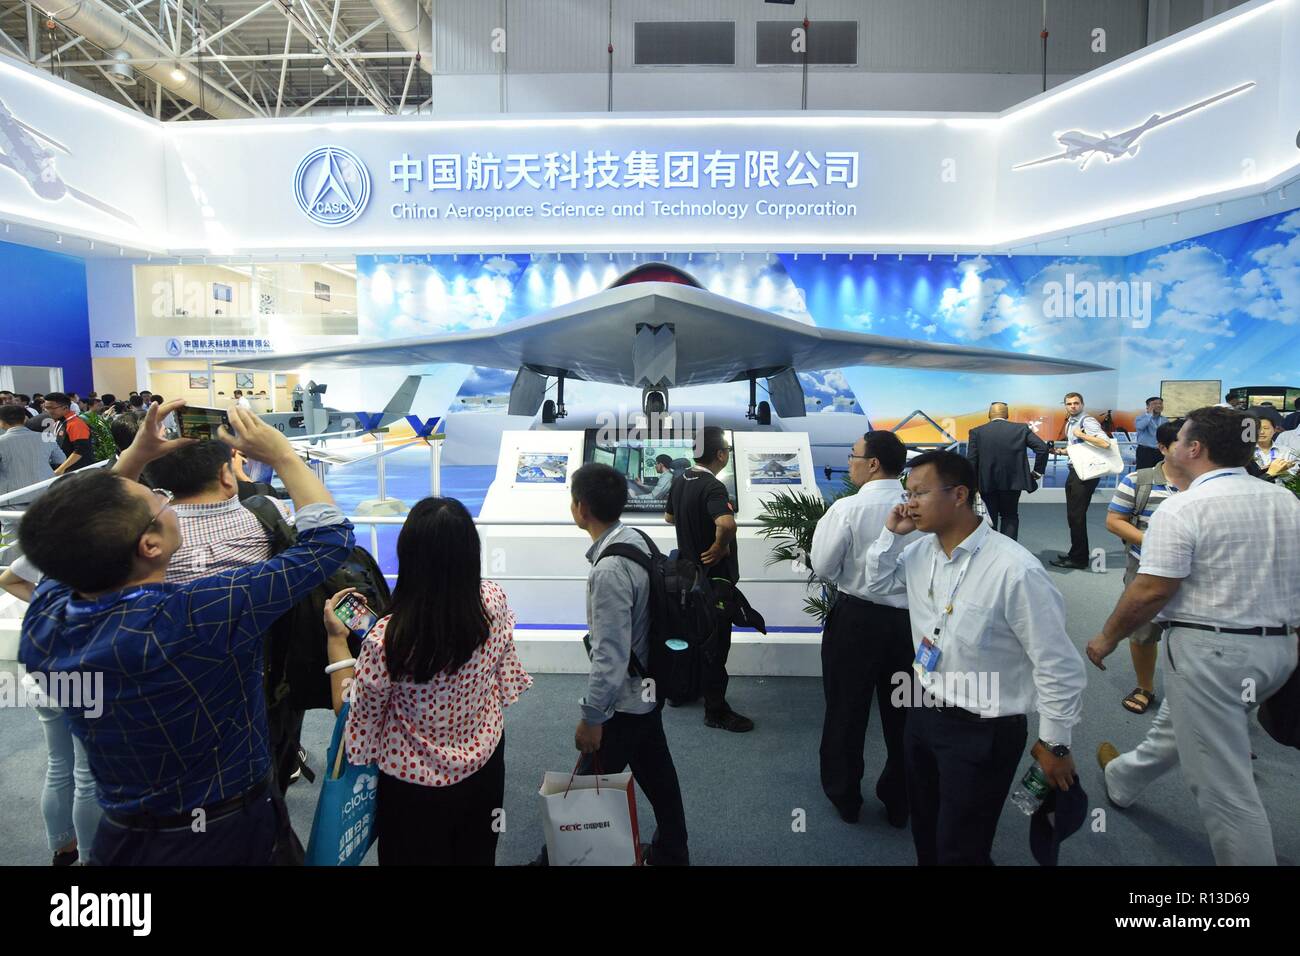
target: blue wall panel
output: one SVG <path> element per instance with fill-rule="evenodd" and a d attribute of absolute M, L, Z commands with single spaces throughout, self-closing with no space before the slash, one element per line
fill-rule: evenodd
<path fill-rule="evenodd" d="M 63 367 L 65 388 L 82 394 L 93 387 L 85 264 L 81 259 L 9 243 L 0 243 L 0 365 Z"/>

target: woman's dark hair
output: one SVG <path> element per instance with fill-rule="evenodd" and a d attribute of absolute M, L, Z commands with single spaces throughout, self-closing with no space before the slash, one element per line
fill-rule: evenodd
<path fill-rule="evenodd" d="M 429 682 L 436 674 L 456 672 L 488 638 L 491 620 L 481 601 L 480 539 L 470 514 L 457 499 L 428 496 L 416 504 L 409 513 L 396 541 L 400 573 L 393 592 L 384 644 L 391 680 L 409 678 L 418 683 Z"/>

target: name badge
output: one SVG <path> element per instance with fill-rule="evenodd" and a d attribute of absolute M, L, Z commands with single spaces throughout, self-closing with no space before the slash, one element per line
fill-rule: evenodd
<path fill-rule="evenodd" d="M 941 650 L 928 638 L 923 638 L 917 650 L 913 664 L 913 668 L 918 677 L 922 677 L 933 672 L 937 666 L 941 655 Z"/>

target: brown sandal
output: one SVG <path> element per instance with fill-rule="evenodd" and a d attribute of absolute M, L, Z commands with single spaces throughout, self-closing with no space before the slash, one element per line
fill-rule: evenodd
<path fill-rule="evenodd" d="M 1125 709 L 1132 713 L 1143 714 L 1153 705 L 1157 702 L 1157 694 L 1139 687 L 1122 700 Z"/>

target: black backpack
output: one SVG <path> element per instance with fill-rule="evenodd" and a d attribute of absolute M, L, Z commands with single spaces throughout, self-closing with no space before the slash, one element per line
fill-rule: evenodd
<path fill-rule="evenodd" d="M 681 557 L 669 558 L 658 549 L 651 538 L 639 529 L 635 529 L 650 549 L 649 554 L 629 544 L 612 544 L 605 548 L 600 557 L 619 556 L 633 561 L 646 570 L 650 581 L 649 609 L 650 613 L 649 662 L 640 662 L 634 653 L 630 655 L 629 674 L 653 680 L 655 699 L 689 700 L 699 695 L 701 646 L 713 636 L 718 622 L 718 605 L 709 576 L 702 565 Z"/>
<path fill-rule="evenodd" d="M 303 710 L 332 708 L 331 683 L 324 670 L 328 664 L 323 614 L 326 601 L 343 588 L 355 587 L 365 598 L 371 609 L 381 617 L 386 613 L 391 594 L 387 581 L 372 555 L 364 548 L 356 546 L 340 568 L 278 619 L 271 627 L 266 657 L 268 702 L 274 704 L 288 698 L 291 708 Z M 296 543 L 297 533 L 270 499 L 256 495 L 242 504 L 256 516 L 271 538 L 273 554 L 277 554 Z M 360 651 L 360 639 L 350 635 L 349 642 L 353 655 Z"/>

